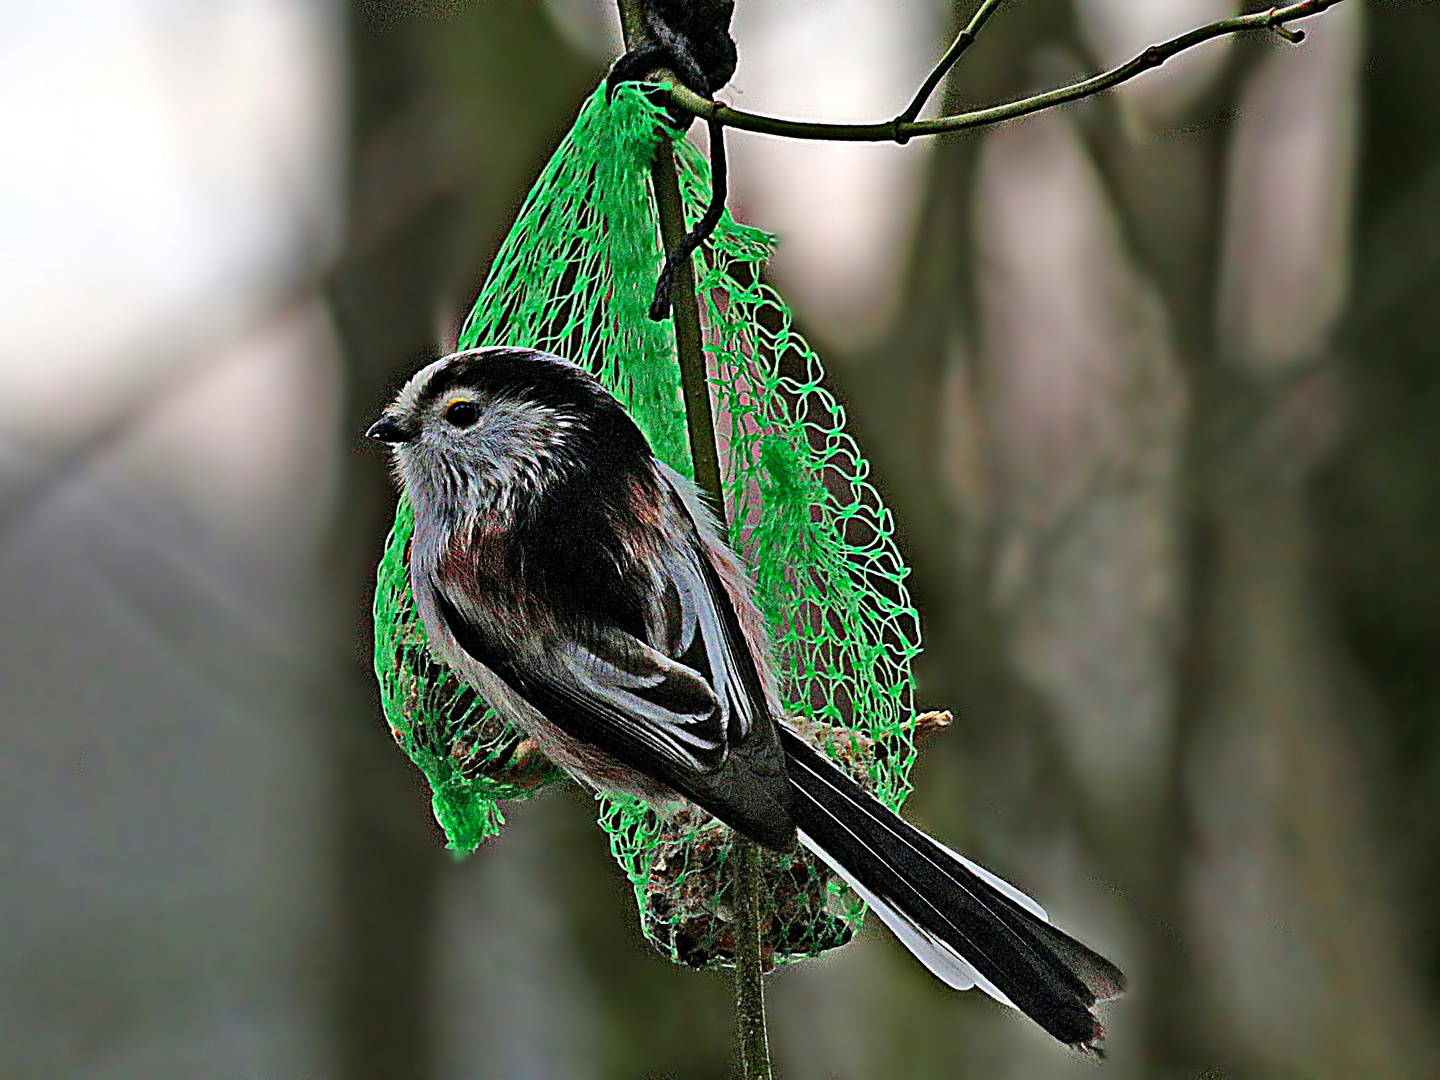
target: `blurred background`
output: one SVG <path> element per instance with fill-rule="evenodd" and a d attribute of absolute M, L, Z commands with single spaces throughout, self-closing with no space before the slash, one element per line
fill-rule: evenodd
<path fill-rule="evenodd" d="M 358 435 L 394 387 L 452 340 L 523 193 L 618 47 L 616 16 L 603 0 L 15 0 L 0 6 L 0 1076 L 399 1080 L 725 1077 L 732 1070 L 729 981 L 670 967 L 641 940 L 629 886 L 609 858 L 588 796 L 560 790 L 513 809 L 505 836 L 458 864 L 444 850 L 422 781 L 387 736 L 369 670 L 368 590 L 393 501 L 383 462 Z M 899 146 L 802 145 L 732 134 L 733 211 L 782 237 L 772 276 L 819 347 L 898 522 L 926 632 L 918 700 L 958 716 L 919 762 L 909 815 L 1042 898 L 1058 922 L 1123 963 L 1134 989 L 1109 1011 L 1111 1078 L 1440 1076 L 1440 333 L 1440 4 L 1350 0 L 1309 24 L 1303 46 L 1255 36 L 1202 48 L 1109 97 L 981 133 Z M 978 995 L 948 993 L 873 927 L 846 949 L 770 979 L 771 1044 L 785 1079 L 1096 1075 L 1032 1026 Z M 895 114 L 974 6 L 973 0 L 738 0 L 736 106 L 794 116 L 871 121 Z M 1055 84 L 1238 8 L 1232 0 L 1013 0 L 941 91 L 946 112 Z"/>

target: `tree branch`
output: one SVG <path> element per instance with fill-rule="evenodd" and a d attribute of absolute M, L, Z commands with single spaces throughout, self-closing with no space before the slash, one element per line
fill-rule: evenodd
<path fill-rule="evenodd" d="M 909 105 L 895 120 L 895 124 L 907 124 L 914 121 L 940 82 L 956 63 L 964 52 L 973 44 L 984 25 L 1004 0 L 984 0 L 966 27 L 961 30 L 942 58 L 929 74 Z"/>
<path fill-rule="evenodd" d="M 895 120 L 873 124 L 844 124 L 790 120 L 740 111 L 704 97 L 675 82 L 668 90 L 670 101 L 693 114 L 736 129 L 802 140 L 865 142 L 905 142 L 914 137 L 929 136 L 987 126 L 1086 98 L 1114 87 L 1160 65 L 1169 58 L 1214 38 L 1255 30 L 1270 30 L 1295 43 L 1303 39 L 1303 32 L 1292 29 L 1285 24 L 1323 12 L 1344 0 L 1306 0 L 1283 7 L 1216 21 L 1149 48 L 1125 63 L 1083 81 L 1010 102 L 929 121 L 904 120 L 910 109 Z M 978 31 L 977 21 L 982 23 L 999 3 L 984 4 L 935 70 L 958 59 Z M 922 89 L 923 95 L 916 94 L 921 106 L 931 90 Z"/>
<path fill-rule="evenodd" d="M 760 848 L 755 842 L 736 833 L 730 852 L 736 864 L 733 870 L 735 903 L 733 924 L 735 937 L 737 1037 L 742 1080 L 773 1080 L 767 1036 L 763 987 L 763 956 L 761 944 L 761 901 L 763 882 Z"/>

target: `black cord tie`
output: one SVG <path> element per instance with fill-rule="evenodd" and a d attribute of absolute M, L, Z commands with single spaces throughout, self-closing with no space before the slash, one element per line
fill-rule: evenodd
<path fill-rule="evenodd" d="M 666 257 L 648 313 L 653 321 L 662 321 L 670 316 L 672 304 L 671 297 L 675 277 L 696 249 L 713 233 L 724 211 L 727 195 L 727 172 L 724 139 L 724 126 L 715 117 L 708 120 L 711 150 L 712 184 L 711 199 L 704 214 L 696 224 Z"/>
<path fill-rule="evenodd" d="M 729 81 L 736 69 L 739 54 L 728 30 L 735 6 L 734 0 L 641 0 L 638 33 L 630 48 L 612 66 L 605 83 L 608 102 L 621 82 L 643 80 L 658 69 L 667 69 L 687 87 L 709 98 Z M 712 166 L 712 194 L 708 209 L 696 225 L 666 257 L 649 311 L 650 319 L 661 322 L 670 315 L 673 284 L 680 267 L 712 233 L 723 214 L 726 198 L 726 165 L 723 128 L 714 118 L 709 120 Z M 671 103 L 667 111 L 676 128 L 687 128 L 695 117 Z"/>
<path fill-rule="evenodd" d="M 670 69 L 689 88 L 708 97 L 713 95 L 733 77 L 738 61 L 737 49 L 728 31 L 734 8 L 734 0 L 641 0 L 639 34 L 626 53 L 616 60 L 607 77 L 607 99 L 612 98 L 617 86 L 624 81 L 643 81 L 654 69 Z M 671 114 L 678 126 L 688 125 L 691 116 Z"/>

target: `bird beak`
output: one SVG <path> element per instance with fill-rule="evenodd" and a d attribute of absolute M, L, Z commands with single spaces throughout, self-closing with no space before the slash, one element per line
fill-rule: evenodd
<path fill-rule="evenodd" d="M 400 444 L 412 441 L 417 436 L 414 431 L 405 427 L 393 417 L 387 415 L 380 418 L 365 432 L 368 438 L 390 444 Z"/>

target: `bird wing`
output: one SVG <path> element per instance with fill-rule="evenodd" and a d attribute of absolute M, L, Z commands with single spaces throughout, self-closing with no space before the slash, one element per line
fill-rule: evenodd
<path fill-rule="evenodd" d="M 752 643 L 742 629 L 734 603 L 706 547 L 721 548 L 716 521 L 700 501 L 692 484 L 663 464 L 656 470 L 668 488 L 676 509 L 686 525 L 686 542 L 672 553 L 667 577 L 684 602 L 684 628 L 688 634 L 692 618 L 697 632 L 684 655 L 689 665 L 704 673 L 719 700 L 727 722 L 727 734 L 732 744 L 744 741 L 753 730 L 771 726 L 771 712 L 757 668 L 764 658 L 754 655 Z"/>
<path fill-rule="evenodd" d="M 699 673 L 615 627 L 602 627 L 579 639 L 560 639 L 516 655 L 491 646 L 488 634 L 461 613 L 438 587 L 441 613 L 458 644 L 567 735 L 595 745 L 620 760 L 665 781 L 677 773 L 709 773 L 721 767 L 727 751 L 725 723 L 715 693 Z"/>
<path fill-rule="evenodd" d="M 667 599 L 673 595 L 676 604 L 665 603 L 664 647 L 669 655 L 701 675 L 712 689 L 719 704 L 728 742 L 739 743 L 769 714 L 752 657 L 728 595 L 698 536 L 692 536 L 684 549 L 667 556 L 662 590 Z"/>

